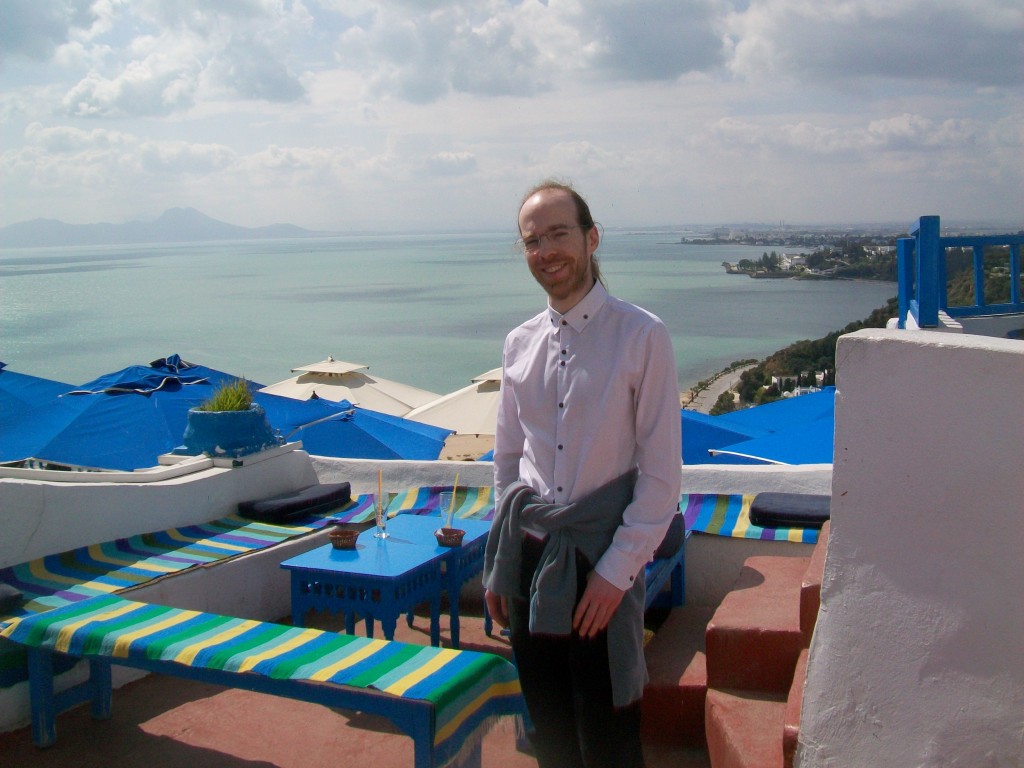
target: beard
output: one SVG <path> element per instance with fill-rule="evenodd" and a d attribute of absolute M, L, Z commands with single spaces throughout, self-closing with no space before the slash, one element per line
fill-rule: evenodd
<path fill-rule="evenodd" d="M 536 281 L 553 301 L 564 301 L 574 296 L 581 298 L 593 287 L 594 280 L 590 264 L 590 258 L 584 254 L 565 257 L 563 265 L 554 278 L 544 271 L 544 266 L 530 269 Z"/>

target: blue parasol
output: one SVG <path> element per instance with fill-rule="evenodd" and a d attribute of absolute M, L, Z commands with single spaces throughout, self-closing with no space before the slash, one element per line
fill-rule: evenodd
<path fill-rule="evenodd" d="M 712 463 L 803 464 L 833 463 L 835 387 L 826 387 L 820 391 L 793 397 L 760 406 L 715 417 L 731 427 L 762 431 L 752 434 L 749 438 L 715 446 L 710 450 Z"/>
<path fill-rule="evenodd" d="M 74 388 L 73 393 L 41 398 L 39 404 L 12 414 L 0 413 L 0 463 L 31 459 L 101 469 L 131 470 L 155 466 L 160 455 L 170 452 L 181 444 L 190 410 L 205 401 L 221 383 L 236 379 L 233 375 L 170 357 L 146 366 L 131 366 L 105 375 Z M 289 440 L 302 440 L 307 451 L 326 456 L 360 458 L 437 458 L 449 431 L 353 407 L 349 404 L 318 399 L 303 401 L 256 392 L 253 399 L 264 408 L 271 426 Z"/>
<path fill-rule="evenodd" d="M 316 455 L 357 458 L 380 459 L 436 460 L 452 430 L 441 428 L 392 415 L 352 406 L 344 400 L 334 404 L 348 409 L 342 418 L 332 418 L 295 431 L 292 438 L 302 440 L 304 450 Z M 276 398 L 304 404 L 319 401 L 295 401 L 290 398 Z"/>
<path fill-rule="evenodd" d="M 4 415 L 27 409 L 43 400 L 47 400 L 71 390 L 73 386 L 65 383 L 8 370 L 5 363 L 0 362 L 0 415 Z"/>

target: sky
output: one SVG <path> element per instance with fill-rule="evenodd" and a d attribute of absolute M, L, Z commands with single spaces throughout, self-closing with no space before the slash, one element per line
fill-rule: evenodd
<path fill-rule="evenodd" d="M 753 222 L 796 224 L 910 223 L 920 216 L 1024 225 L 1024 5 L 1018 0 L 194 0 L 1 0 L 0 5 L 0 226 L 45 217 L 77 224 L 155 219 L 169 207 L 195 207 L 209 216 L 243 226 L 285 223 L 332 232 L 514 230 L 519 201 L 529 187 L 548 176 L 570 181 L 589 199 L 596 218 L 606 227 Z"/>

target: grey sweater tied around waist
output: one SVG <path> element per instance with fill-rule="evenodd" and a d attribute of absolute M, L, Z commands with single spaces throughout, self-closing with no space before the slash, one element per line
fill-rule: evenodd
<path fill-rule="evenodd" d="M 632 500 L 636 471 L 631 471 L 609 482 L 587 495 L 569 504 L 546 503 L 525 483 L 516 482 L 507 487 L 498 503 L 486 547 L 483 580 L 484 587 L 498 595 L 530 599 L 530 633 L 535 634 L 567 635 L 571 633 L 577 590 L 576 555 L 578 549 L 590 563 L 596 563 L 611 543 L 615 531 L 621 523 L 623 511 Z M 614 706 L 627 706 L 640 699 L 648 678 L 643 651 L 643 614 L 645 598 L 645 579 L 636 577 L 608 625 L 608 648 Z M 533 576 L 529 596 L 520 594 L 523 532 L 523 522 L 548 534 L 538 567 Z"/>

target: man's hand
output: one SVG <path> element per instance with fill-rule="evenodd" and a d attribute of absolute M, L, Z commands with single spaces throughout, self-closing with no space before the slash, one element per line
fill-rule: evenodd
<path fill-rule="evenodd" d="M 595 569 L 589 573 L 586 589 L 573 615 L 573 628 L 583 638 L 591 638 L 606 628 L 624 596 L 624 592 L 599 575 Z"/>
<path fill-rule="evenodd" d="M 484 593 L 485 601 L 488 610 L 493 621 L 503 628 L 508 627 L 509 623 L 507 597 L 497 594 L 485 589 Z"/>

